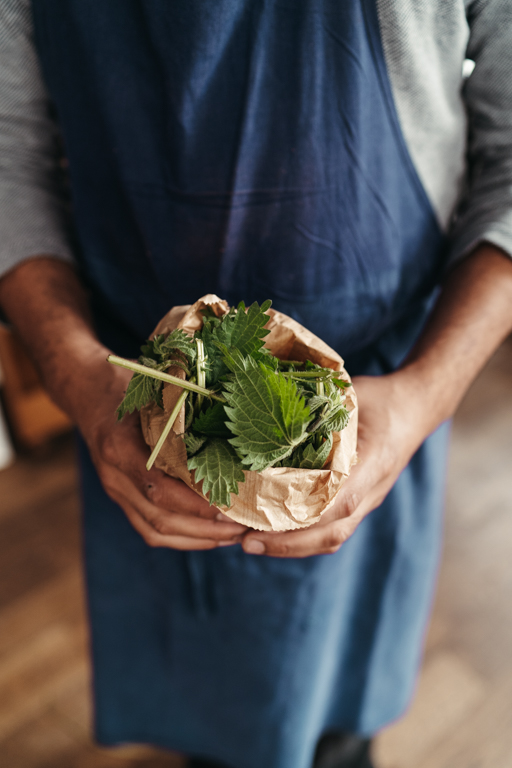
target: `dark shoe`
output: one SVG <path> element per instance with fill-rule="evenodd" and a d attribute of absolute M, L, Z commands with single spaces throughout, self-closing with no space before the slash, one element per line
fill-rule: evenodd
<path fill-rule="evenodd" d="M 352 734 L 345 734 L 338 732 L 332 732 L 324 735 L 320 740 L 317 747 L 313 768 L 374 768 L 370 754 L 371 740 Z"/>
<path fill-rule="evenodd" d="M 371 760 L 370 754 L 371 740 L 351 734 L 342 734 L 338 732 L 332 732 L 323 736 L 318 743 L 313 768 L 375 768 Z M 200 758 L 190 758 L 187 763 L 187 768 L 229 768 L 226 765 Z"/>

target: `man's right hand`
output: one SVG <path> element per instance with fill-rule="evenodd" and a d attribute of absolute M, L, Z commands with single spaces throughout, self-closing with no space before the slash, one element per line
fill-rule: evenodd
<path fill-rule="evenodd" d="M 247 528 L 228 519 L 215 507 L 211 506 L 181 481 L 170 477 L 160 470 L 153 468 L 148 472 L 145 467 L 150 452 L 143 439 L 138 412 L 126 417 L 119 423 L 114 415 L 130 379 L 130 373 L 109 366 L 105 359 L 103 363 L 106 370 L 102 372 L 105 385 L 95 390 L 100 397 L 95 408 L 85 410 L 79 419 L 81 431 L 86 441 L 103 486 L 108 495 L 121 506 L 133 526 L 150 546 L 192 550 L 207 549 L 234 544 L 240 541 Z"/>
<path fill-rule="evenodd" d="M 149 452 L 142 437 L 138 414 L 126 416 L 121 423 L 116 421 L 116 409 L 122 399 L 130 378 L 130 373 L 110 365 L 105 361 L 109 352 L 95 337 L 84 291 L 73 270 L 66 264 L 50 257 L 39 257 L 25 262 L 0 280 L 0 304 L 20 335 L 39 368 L 46 387 L 55 403 L 66 411 L 82 432 L 103 485 L 108 495 L 121 506 L 133 526 L 150 546 L 192 550 L 209 549 L 237 543 L 247 528 L 227 518 L 179 480 L 175 480 L 158 469 L 145 470 Z"/>

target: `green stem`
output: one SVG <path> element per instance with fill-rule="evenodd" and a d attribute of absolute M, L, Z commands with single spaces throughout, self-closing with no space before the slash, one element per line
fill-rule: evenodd
<path fill-rule="evenodd" d="M 203 395 L 221 402 L 226 402 L 222 396 L 217 394 L 212 391 L 191 382 L 151 368 L 114 355 L 108 355 L 107 362 L 129 370 L 136 373 L 140 373 L 163 381 L 167 383 L 171 383 L 183 389 Z"/>
<path fill-rule="evenodd" d="M 339 378 L 341 375 L 341 373 L 337 371 L 332 371 L 332 373 L 325 373 L 325 371 L 307 371 L 303 372 L 291 371 L 284 371 L 280 372 L 282 376 L 294 378 L 315 379 L 319 379 L 328 380 L 332 378 Z"/>
<path fill-rule="evenodd" d="M 329 409 L 329 405 L 330 404 L 326 403 L 321 410 L 315 421 L 311 422 L 307 427 L 307 431 L 311 433 L 315 432 L 321 425 L 325 421 L 325 417 Z"/>
<path fill-rule="evenodd" d="M 317 396 L 324 396 L 325 394 L 325 387 L 323 379 L 316 382 L 316 392 Z"/>
<path fill-rule="evenodd" d="M 204 388 L 206 383 L 205 365 L 204 344 L 202 340 L 197 338 L 196 340 L 197 350 L 197 364 L 196 368 L 198 385 Z M 203 395 L 198 394 L 195 405 L 197 413 L 200 409 L 203 402 Z"/>
<path fill-rule="evenodd" d="M 188 390 L 184 390 L 179 397 L 163 430 L 146 464 L 146 469 L 149 471 L 152 467 L 179 414 L 184 403 L 189 394 Z"/>

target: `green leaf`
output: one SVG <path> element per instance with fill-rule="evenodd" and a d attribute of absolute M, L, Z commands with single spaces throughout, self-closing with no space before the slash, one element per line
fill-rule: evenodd
<path fill-rule="evenodd" d="M 238 457 L 234 449 L 225 440 L 213 439 L 206 444 L 204 448 L 187 461 L 189 470 L 195 470 L 195 482 L 202 482 L 202 490 L 204 495 L 208 495 L 210 505 L 219 505 L 227 507 L 231 507 L 231 493 L 238 494 L 238 483 L 244 481 L 245 477 Z"/>
<path fill-rule="evenodd" d="M 255 301 L 246 312 L 244 303 L 240 302 L 236 310 L 232 308 L 229 313 L 220 318 L 205 318 L 203 330 L 199 333 L 203 341 L 207 358 L 206 375 L 207 385 L 218 382 L 228 371 L 218 347 L 219 344 L 237 348 L 243 356 L 251 356 L 257 359 L 267 356 L 272 358 L 264 347 L 264 338 L 270 332 L 264 327 L 268 322 L 269 318 L 266 312 L 272 303 L 269 299 L 260 306 Z"/>
<path fill-rule="evenodd" d="M 132 378 L 129 384 L 124 397 L 117 410 L 117 419 L 121 420 L 127 412 L 131 414 L 134 410 L 139 410 L 145 405 L 153 401 L 161 405 L 161 398 L 162 382 L 139 373 L 135 373 Z"/>
<path fill-rule="evenodd" d="M 348 388 L 352 386 L 351 382 L 348 382 L 338 377 L 334 377 L 332 380 L 333 384 L 340 389 L 344 389 Z"/>
<path fill-rule="evenodd" d="M 179 368 L 184 371 L 187 376 L 190 376 L 190 369 L 183 361 L 175 357 L 171 359 L 169 358 L 162 362 L 158 362 L 154 359 L 141 355 L 138 359 L 138 363 L 147 367 L 160 371 L 166 371 L 171 367 Z"/>
<path fill-rule="evenodd" d="M 225 384 L 225 395 L 228 405 L 224 408 L 229 419 L 228 426 L 235 436 L 230 442 L 242 458 L 242 463 L 252 470 L 260 471 L 277 463 L 290 454 L 295 446 L 307 438 L 306 428 L 311 418 L 310 412 L 295 383 L 248 357 L 244 358 L 237 349 L 224 350 L 224 360 L 233 374 Z"/>
<path fill-rule="evenodd" d="M 207 439 L 207 436 L 197 436 L 192 433 L 190 433 L 183 436 L 187 451 L 187 455 L 190 457 L 199 451 L 203 446 Z"/>
<path fill-rule="evenodd" d="M 227 438 L 231 437 L 231 433 L 226 424 L 228 418 L 222 403 L 216 403 L 200 413 L 193 423 L 193 430 L 209 437 L 214 437 Z"/>
<path fill-rule="evenodd" d="M 160 370 L 164 370 L 172 365 L 179 365 L 183 366 L 183 360 L 179 361 L 182 354 L 190 366 L 194 363 L 197 352 L 192 338 L 185 333 L 182 329 L 176 329 L 167 335 L 161 334 L 149 340 L 141 347 L 142 356 L 139 358 L 139 362 L 146 365 L 150 365 L 149 360 L 154 360 L 153 366 Z"/>
<path fill-rule="evenodd" d="M 176 329 L 166 337 L 163 335 L 159 335 L 147 341 L 141 348 L 142 355 L 137 359 L 139 363 L 155 370 L 164 371 L 170 367 L 175 366 L 185 371 L 189 376 L 189 369 L 180 357 L 182 353 L 190 364 L 194 359 L 196 354 L 196 346 L 191 338 L 180 329 Z M 137 372 L 131 379 L 124 398 L 117 410 L 117 417 L 120 421 L 126 413 L 131 413 L 135 410 L 139 410 L 145 405 L 153 401 L 163 408 L 162 395 L 163 382 Z"/>
<path fill-rule="evenodd" d="M 348 424 L 350 415 L 345 406 L 341 405 L 342 406 L 335 406 L 330 413 L 329 413 L 322 426 L 322 432 L 338 432 L 343 430 Z"/>
<path fill-rule="evenodd" d="M 325 404 L 315 415 L 316 416 L 308 426 L 308 432 L 315 434 L 320 434 L 326 437 L 332 432 L 336 431 L 340 431 L 346 427 L 349 421 L 350 416 L 345 406 L 346 397 L 343 390 L 339 388 L 335 385 L 335 380 L 330 380 L 325 382 L 325 396 L 314 395 L 308 402 L 310 409 L 314 411 L 316 402 L 319 397 L 323 397 Z"/>
<path fill-rule="evenodd" d="M 263 339 L 268 335 L 269 331 L 264 326 L 270 321 L 266 311 L 271 305 L 271 301 L 266 301 L 260 307 L 255 301 L 245 312 L 245 306 L 243 302 L 239 304 L 236 312 L 224 316 L 219 326 L 215 329 L 214 334 L 216 341 L 228 347 L 234 347 L 244 356 L 255 356 L 264 345 Z"/>
<path fill-rule="evenodd" d="M 332 433 L 329 436 L 317 450 L 311 442 L 297 448 L 292 455 L 283 461 L 282 466 L 307 469 L 322 469 L 328 458 L 332 448 Z"/>
<path fill-rule="evenodd" d="M 176 351 L 182 353 L 191 364 L 195 361 L 197 350 L 196 346 L 192 338 L 181 329 L 176 329 L 165 337 L 162 335 L 155 338 L 154 343 L 154 352 L 161 358 L 166 359 L 171 358 Z"/>
<path fill-rule="evenodd" d="M 324 406 L 329 404 L 330 402 L 329 398 L 324 395 L 315 395 L 308 400 L 308 405 L 311 413 L 312 413 Z"/>
<path fill-rule="evenodd" d="M 184 428 L 185 426 L 185 431 L 189 430 L 192 425 L 195 415 L 195 411 L 194 406 L 192 402 L 192 398 L 189 397 L 185 402 L 185 421 Z"/>
<path fill-rule="evenodd" d="M 227 374 L 228 370 L 222 358 L 222 354 L 217 346 L 215 338 L 209 326 L 205 326 L 200 333 L 204 346 L 205 358 L 205 369 L 206 387 L 214 386 Z"/>
<path fill-rule="evenodd" d="M 162 364 L 157 362 L 154 358 L 148 357 L 142 354 L 138 359 L 139 363 L 148 367 L 152 368 L 156 370 L 162 370 L 163 368 Z"/>

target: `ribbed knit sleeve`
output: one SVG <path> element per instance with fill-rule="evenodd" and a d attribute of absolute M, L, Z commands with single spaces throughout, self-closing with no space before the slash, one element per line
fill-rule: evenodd
<path fill-rule="evenodd" d="M 58 133 L 50 114 L 48 99 L 40 72 L 32 38 L 31 4 L 23 0 L 3 0 L 0 4 L 0 275 L 4 274 L 25 259 L 41 255 L 49 255 L 70 261 L 73 257 L 67 234 L 69 215 L 66 199 L 61 190 L 58 163 L 59 154 Z"/>
<path fill-rule="evenodd" d="M 475 0 L 468 4 L 467 11 L 470 33 L 467 55 L 476 65 L 473 73 L 464 84 L 464 98 L 468 109 L 469 125 L 468 150 L 468 176 L 466 189 L 459 207 L 452 232 L 451 264 L 459 260 L 481 242 L 487 241 L 501 248 L 512 256 L 512 2 L 508 0 Z"/>

